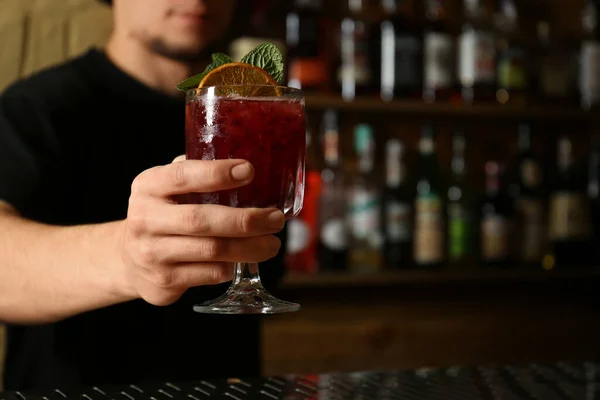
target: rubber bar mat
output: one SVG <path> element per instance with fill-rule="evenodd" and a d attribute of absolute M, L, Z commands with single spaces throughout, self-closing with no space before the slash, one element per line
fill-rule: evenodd
<path fill-rule="evenodd" d="M 345 373 L 307 376 L 287 376 L 258 379 L 230 379 L 218 381 L 200 381 L 182 383 L 166 382 L 148 385 L 108 386 L 92 387 L 77 391 L 57 388 L 51 391 L 35 392 L 0 392 L 0 400 L 60 400 L 71 399 L 94 400 L 204 400 L 209 399 L 242 400 L 252 399 L 269 400 L 281 399 L 288 400 L 306 399 L 335 400 L 511 400 L 600 400 L 600 363 L 571 364 L 566 362 L 552 365 L 536 364 L 525 366 L 490 366 L 474 368 L 422 369 L 411 371 Z"/>

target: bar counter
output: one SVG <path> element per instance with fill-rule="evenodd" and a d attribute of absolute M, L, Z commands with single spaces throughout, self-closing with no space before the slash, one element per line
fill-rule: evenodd
<path fill-rule="evenodd" d="M 448 367 L 462 365 L 551 363 L 561 360 L 580 362 L 600 359 L 600 298 L 597 291 L 600 286 L 600 269 L 563 268 L 552 271 L 529 270 L 516 267 L 507 269 L 480 268 L 431 271 L 409 270 L 362 276 L 332 273 L 315 276 L 287 276 L 278 297 L 302 304 L 301 312 L 271 316 L 263 320 L 262 339 L 262 376 L 277 376 L 299 372 L 317 374 L 333 371 L 348 372 L 368 370 L 405 370 L 428 366 Z"/>
<path fill-rule="evenodd" d="M 136 384 L 108 387 L 90 387 L 79 390 L 68 390 L 64 388 L 37 392 L 0 392 L 0 400 L 55 400 L 74 399 L 97 400 L 184 400 L 222 399 L 231 400 L 260 399 L 294 399 L 369 400 L 373 399 L 424 400 L 485 400 L 489 399 L 508 400 L 589 400 L 600 399 L 600 363 L 593 362 L 575 363 L 562 362 L 553 364 L 497 365 L 392 371 L 377 371 L 312 375 L 291 375 L 253 379 L 200 380 L 193 382 L 163 382 L 148 384 Z"/>

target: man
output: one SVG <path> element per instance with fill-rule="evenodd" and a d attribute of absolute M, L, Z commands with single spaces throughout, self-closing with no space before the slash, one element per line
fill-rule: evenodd
<path fill-rule="evenodd" d="M 193 313 L 192 305 L 222 295 L 232 277 L 231 261 L 266 261 L 280 254 L 281 241 L 274 235 L 283 229 L 284 216 L 279 210 L 237 209 L 212 205 L 183 205 L 173 201 L 178 194 L 220 190 L 249 184 L 253 177 L 253 167 L 243 160 L 206 161 L 172 160 L 184 151 L 184 99 L 175 89 L 175 84 L 200 70 L 233 17 L 233 0 L 114 0 L 114 30 L 105 51 L 93 50 L 72 61 L 40 73 L 5 90 L 0 99 L 0 319 L 8 323 L 8 346 L 4 383 L 7 390 L 163 380 L 189 380 L 216 376 L 251 375 L 259 373 L 259 321 L 253 316 L 213 316 Z M 264 279 L 273 282 L 283 273 L 280 256 L 262 267 Z"/>

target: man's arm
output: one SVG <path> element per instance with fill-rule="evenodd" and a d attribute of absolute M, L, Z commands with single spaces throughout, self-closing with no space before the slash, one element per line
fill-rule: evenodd
<path fill-rule="evenodd" d="M 133 299 L 135 293 L 126 290 L 119 280 L 123 275 L 123 263 L 120 259 L 117 237 L 122 221 L 95 225 L 67 227 L 59 227 L 41 224 L 24 219 L 8 204 L 0 202 L 0 320 L 16 323 L 39 323 L 50 322 L 86 311 Z"/>
<path fill-rule="evenodd" d="M 230 263 L 238 261 L 261 262 L 276 256 L 281 243 L 273 234 L 282 230 L 285 220 L 282 211 L 271 209 L 239 209 L 216 205 L 174 204 L 171 198 L 180 194 L 231 189 L 248 184 L 253 178 L 253 168 L 242 160 L 198 161 L 189 160 L 153 168 L 142 173 L 133 182 L 127 220 L 102 224 L 68 227 L 49 226 L 29 221 L 21 217 L 7 205 L 0 206 L 0 320 L 17 323 L 42 323 L 54 321 L 90 310 L 141 297 L 154 305 L 166 305 L 175 301 L 190 287 L 216 284 L 231 280 L 233 269 Z"/>

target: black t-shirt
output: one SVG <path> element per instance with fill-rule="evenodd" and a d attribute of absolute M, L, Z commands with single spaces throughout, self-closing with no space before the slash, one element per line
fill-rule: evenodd
<path fill-rule="evenodd" d="M 92 50 L 82 56 L 12 85 L 0 97 L 0 198 L 15 206 L 25 217 L 38 221 L 60 225 L 106 222 L 125 218 L 132 180 L 142 171 L 153 166 L 168 164 L 176 156 L 184 153 L 184 99 L 166 96 L 145 86 L 116 67 L 101 51 Z M 176 304 L 164 307 L 153 306 L 141 300 L 129 302 L 82 314 L 54 324 L 27 326 L 9 325 L 4 383 L 7 390 L 169 380 L 177 381 L 224 376 L 250 376 L 259 374 L 259 317 L 206 315 L 193 313 L 193 304 L 214 298 L 226 291 L 226 285 L 189 289 Z M 283 272 L 281 255 L 260 268 L 267 288 L 276 282 Z"/>

